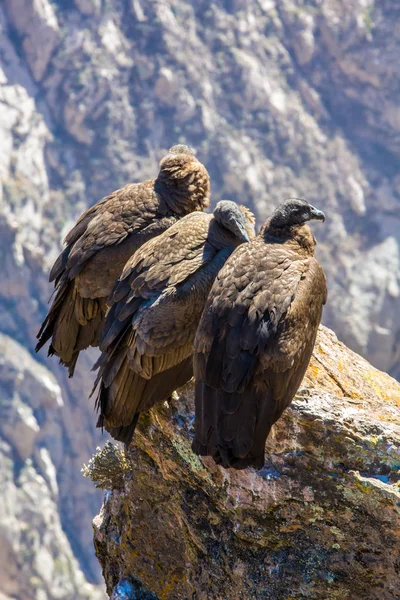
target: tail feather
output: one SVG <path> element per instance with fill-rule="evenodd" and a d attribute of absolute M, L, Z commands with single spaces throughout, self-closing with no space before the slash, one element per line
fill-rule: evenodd
<path fill-rule="evenodd" d="M 73 374 L 80 351 L 92 346 L 98 346 L 99 338 L 106 308 L 105 299 L 94 299 L 82 298 L 76 293 L 73 281 L 64 279 L 59 282 L 53 303 L 37 335 L 38 341 L 35 349 L 36 353 L 51 339 L 48 356 L 55 354 L 60 358 L 60 363 L 68 368 L 70 378 Z"/>
<path fill-rule="evenodd" d="M 97 306 L 95 315 L 92 319 L 88 321 L 86 325 L 80 326 L 75 344 L 74 351 L 78 351 L 78 352 L 87 348 L 90 346 L 98 346 L 101 330 L 103 317 L 103 313 L 97 301 L 92 301 L 91 300 L 92 304 L 96 302 Z"/>
<path fill-rule="evenodd" d="M 257 412 L 255 399 L 254 397 L 248 399 L 252 401 L 253 406 L 248 406 L 246 412 L 242 417 L 237 430 L 237 434 L 232 443 L 233 451 L 234 455 L 240 458 L 244 458 L 251 452 L 255 439 L 255 433 L 257 417 Z M 229 415 L 228 418 L 233 419 L 235 415 Z"/>
<path fill-rule="evenodd" d="M 228 392 L 242 391 L 247 387 L 249 382 L 253 375 L 254 367 L 257 360 L 257 353 L 249 351 L 233 343 L 232 339 L 228 333 L 228 337 L 220 339 L 217 335 L 214 339 L 205 367 L 205 380 L 207 384 L 218 389 L 222 381 L 225 388 Z M 241 342 L 240 334 L 238 338 Z"/>
<path fill-rule="evenodd" d="M 237 392 L 231 393 L 223 393 L 221 400 L 221 408 L 226 414 L 231 415 L 235 413 L 239 409 L 242 398 L 242 394 Z"/>
<path fill-rule="evenodd" d="M 51 333 L 52 347 L 54 348 L 54 352 L 60 359 L 63 364 L 68 365 L 72 358 L 79 332 L 80 326 L 76 319 L 75 314 L 74 289 L 73 284 L 68 286 L 64 295 L 60 299 L 57 292 L 54 304 L 50 310 L 50 314 L 54 323 Z"/>
<path fill-rule="evenodd" d="M 110 387 L 115 378 L 120 370 L 125 359 L 127 354 L 127 348 L 123 347 L 122 349 L 116 352 L 113 356 L 113 360 L 107 360 L 107 354 L 102 355 L 101 359 L 104 365 L 101 371 L 101 376 L 105 387 Z M 99 360 L 97 364 L 101 362 L 99 358 Z"/>
<path fill-rule="evenodd" d="M 217 391 L 207 385 L 202 381 L 196 379 L 195 388 L 195 412 L 196 416 L 195 423 L 195 436 L 192 445 L 193 451 L 201 455 L 209 455 L 217 442 L 217 410 L 218 406 Z"/>
<path fill-rule="evenodd" d="M 116 343 L 116 340 L 124 334 L 127 327 L 127 320 L 131 314 L 135 312 L 142 301 L 142 299 L 136 299 L 127 305 L 126 314 L 123 314 L 120 304 L 113 304 L 108 313 L 105 321 L 100 343 L 100 347 L 102 350 L 106 350 Z"/>
<path fill-rule="evenodd" d="M 147 410 L 157 403 L 169 398 L 174 391 L 187 383 L 193 377 L 193 368 L 192 355 L 178 364 L 153 376 L 150 380 L 146 380 L 146 386 L 141 399 L 140 410 Z"/>
<path fill-rule="evenodd" d="M 72 283 L 65 280 L 59 283 L 60 284 L 51 307 L 42 324 L 37 335 L 38 342 L 34 350 L 38 352 L 53 335 L 55 326 L 56 326 L 58 315 L 65 300 L 68 299 L 71 293 Z"/>
<path fill-rule="evenodd" d="M 140 412 L 147 410 L 157 403 L 167 399 L 178 388 L 182 386 L 190 380 L 193 374 L 192 357 L 189 357 L 177 365 L 163 372 L 157 374 L 150 379 L 145 379 L 130 369 L 126 358 L 122 362 L 114 378 L 108 386 L 102 378 L 97 403 L 100 414 L 97 427 L 105 426 L 106 429 L 114 438 L 129 444 L 132 438 Z M 105 365 L 107 370 L 114 371 L 114 365 Z M 116 357 L 111 360 L 119 360 L 117 355 Z"/>
<path fill-rule="evenodd" d="M 103 401 L 101 405 L 103 413 L 111 425 L 128 424 L 130 419 L 129 416 L 125 419 L 124 407 L 127 400 L 126 390 L 130 390 L 132 386 L 132 392 L 135 393 L 135 386 L 133 386 L 133 380 L 134 374 L 129 370 L 128 361 L 124 360 L 119 371 L 117 373 L 115 378 L 107 389 L 102 381 L 101 385 L 101 392 Z"/>
<path fill-rule="evenodd" d="M 71 249 L 68 245 L 61 253 L 58 257 L 53 266 L 50 273 L 49 278 L 50 283 L 55 280 L 57 281 L 62 275 L 65 269 Z"/>
<path fill-rule="evenodd" d="M 140 415 L 140 413 L 137 413 L 129 426 L 109 427 L 106 423 L 106 429 L 109 434 L 116 440 L 122 442 L 128 447 L 133 437 L 134 432 Z"/>
<path fill-rule="evenodd" d="M 67 368 L 68 372 L 68 376 L 69 378 L 73 377 L 77 361 L 79 356 L 79 352 L 74 352 L 72 355 L 71 359 L 67 362 L 66 362 L 61 359 L 59 360 L 60 364 L 61 364 Z"/>
<path fill-rule="evenodd" d="M 201 455 L 208 455 L 213 457 L 216 463 L 226 468 L 244 469 L 250 466 L 257 468 L 262 468 L 264 461 L 265 443 L 274 420 L 275 406 L 271 392 L 258 392 L 255 388 L 247 389 L 243 393 L 236 392 L 232 394 L 221 389 L 214 389 L 198 380 L 195 389 L 196 419 L 195 424 L 195 435 L 192 447 L 193 451 Z"/>

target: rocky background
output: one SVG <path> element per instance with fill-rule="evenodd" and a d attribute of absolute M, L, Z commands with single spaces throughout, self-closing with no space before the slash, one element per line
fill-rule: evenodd
<path fill-rule="evenodd" d="M 93 407 L 87 401 L 92 379 L 88 372 L 94 355 L 83 359 L 72 382 L 54 362 L 33 354 L 36 332 L 45 313 L 50 290 L 46 274 L 61 246 L 63 236 L 84 208 L 124 183 L 153 176 L 162 153 L 175 142 L 189 142 L 210 170 L 214 200 L 229 198 L 251 204 L 261 223 L 273 206 L 288 196 L 302 196 L 327 212 L 327 223 L 314 227 L 319 241 L 319 256 L 327 273 L 330 296 L 324 319 L 340 338 L 379 367 L 400 378 L 400 256 L 399 252 L 400 222 L 400 108 L 398 104 L 400 7 L 390 0 L 374 4 L 368 0 L 216 0 L 212 3 L 201 0 L 3 0 L 0 4 L 0 335 L 0 443 L 3 502 L 0 524 L 0 597 L 26 600 L 76 599 L 103 596 L 101 578 L 92 547 L 90 521 L 100 505 L 101 495 L 80 475 L 80 467 L 104 439 L 94 431 Z"/>

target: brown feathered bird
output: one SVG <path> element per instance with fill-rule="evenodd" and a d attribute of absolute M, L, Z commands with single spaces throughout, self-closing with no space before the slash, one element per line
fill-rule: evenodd
<path fill-rule="evenodd" d="M 304 201 L 293 199 L 286 202 L 277 209 L 254 240 L 235 251 L 220 272 L 211 290 L 197 333 L 194 345 L 195 403 L 195 435 L 192 447 L 197 454 L 212 456 L 217 463 L 225 467 L 241 469 L 251 466 L 262 469 L 264 462 L 265 442 L 272 426 L 290 404 L 303 378 L 311 356 L 327 293 L 325 276 L 317 260 L 313 257 L 316 241 L 306 222 L 312 219 L 325 220 L 324 213 Z"/>
<path fill-rule="evenodd" d="M 193 371 L 192 359 L 194 337 L 209 291 L 216 276 L 230 254 L 238 245 L 254 237 L 254 217 L 247 209 L 229 201 L 220 201 L 212 214 L 194 213 L 185 217 L 161 235 L 145 244 L 128 262 L 111 296 L 113 303 L 106 319 L 100 347 L 103 353 L 95 367 L 100 366 L 98 381 L 100 385 L 97 401 L 100 412 L 98 427 L 105 427 L 114 438 L 129 444 L 133 434 L 140 412 L 167 398 L 178 388 L 191 379 Z"/>
<path fill-rule="evenodd" d="M 187 146 L 178 145 L 171 148 L 160 164 L 160 170 L 157 178 L 138 183 L 129 184 L 106 197 L 83 213 L 66 237 L 66 247 L 57 259 L 50 273 L 50 281 L 55 281 L 55 298 L 38 334 L 37 351 L 51 338 L 48 355 L 56 354 L 72 376 L 80 351 L 90 346 L 97 346 L 106 310 L 106 301 L 126 262 L 142 244 L 166 230 L 180 218 L 191 212 L 203 210 L 209 203 L 210 182 L 207 171 Z"/>

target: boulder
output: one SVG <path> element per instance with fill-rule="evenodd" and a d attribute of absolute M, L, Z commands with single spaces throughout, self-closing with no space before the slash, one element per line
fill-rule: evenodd
<path fill-rule="evenodd" d="M 101 487 L 103 465 L 105 485 L 109 487 L 100 513 L 94 520 L 94 542 L 109 594 L 116 600 L 143 598 L 159 600 L 262 599 L 278 600 L 311 599 L 387 600 L 399 597 L 398 572 L 400 561 L 399 494 L 400 384 L 345 347 L 330 330 L 321 327 L 312 359 L 304 381 L 292 405 L 276 425 L 267 442 L 265 467 L 257 472 L 251 469 L 242 471 L 226 470 L 215 465 L 211 458 L 200 459 L 191 452 L 190 444 L 193 433 L 193 384 L 179 390 L 179 397 L 143 415 L 131 447 L 125 452 L 110 444 L 91 461 L 88 470 Z M 115 472 L 115 486 L 109 480 Z"/>

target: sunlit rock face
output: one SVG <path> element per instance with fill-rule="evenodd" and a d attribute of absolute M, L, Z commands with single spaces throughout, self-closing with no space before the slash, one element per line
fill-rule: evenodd
<path fill-rule="evenodd" d="M 171 405 L 156 408 L 143 417 L 128 454 L 132 470 L 126 470 L 124 486 L 106 493 L 102 510 L 94 522 L 96 552 L 101 563 L 109 594 L 116 600 L 143 598 L 166 600 L 240 598 L 279 600 L 284 598 L 378 600 L 389 600 L 396 596 L 398 585 L 399 537 L 400 384 L 346 348 L 329 330 L 322 327 L 309 369 L 293 405 L 276 425 L 267 443 L 265 468 L 257 472 L 252 469 L 237 471 L 217 467 L 210 458 L 200 459 L 191 453 L 190 440 L 193 434 L 193 386 L 189 384 L 179 392 L 180 398 Z M 100 463 L 97 463 L 97 478 L 101 477 Z"/>
<path fill-rule="evenodd" d="M 36 333 L 46 311 L 50 290 L 46 275 L 60 249 L 63 236 L 87 206 L 127 182 L 153 177 L 163 151 L 179 141 L 193 146 L 211 173 L 213 202 L 226 197 L 251 205 L 261 223 L 278 202 L 289 196 L 303 196 L 326 212 L 327 223 L 315 226 L 319 257 L 327 273 L 330 296 L 324 319 L 348 345 L 370 359 L 377 366 L 400 378 L 399 258 L 399 114 L 397 93 L 399 37 L 394 30 L 400 8 L 389 0 L 373 4 L 367 0 L 315 2 L 260 0 L 173 1 L 27 0 L 3 0 L 0 7 L 0 331 L 32 355 Z M 81 359 L 74 380 L 68 381 L 54 360 L 45 361 L 44 354 L 34 359 L 35 370 L 45 363 L 61 391 L 63 403 L 53 405 L 60 427 L 55 426 L 44 463 L 54 465 L 54 477 L 47 478 L 49 495 L 58 486 L 59 500 L 54 505 L 54 519 L 61 520 L 66 542 L 88 581 L 97 585 L 102 580 L 91 545 L 90 521 L 102 500 L 78 472 L 104 437 L 94 430 L 93 406 L 86 402 L 93 378 L 89 371 L 95 355 Z M 11 448 L 12 463 L 40 455 L 41 425 L 38 415 L 53 392 L 34 392 L 20 415 L 18 401 L 0 435 Z"/>

